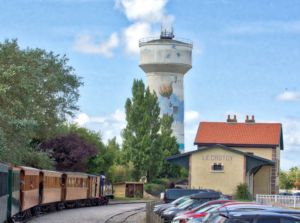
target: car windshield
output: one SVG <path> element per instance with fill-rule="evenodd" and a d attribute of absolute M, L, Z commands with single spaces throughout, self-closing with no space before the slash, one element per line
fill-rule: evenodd
<path fill-rule="evenodd" d="M 194 202 L 192 199 L 189 199 L 179 205 L 178 206 L 179 209 L 184 209 Z"/>
<path fill-rule="evenodd" d="M 184 202 L 190 198 L 185 196 L 183 197 L 181 197 L 177 199 L 172 202 L 171 203 L 171 204 L 178 205 Z"/>
<path fill-rule="evenodd" d="M 210 206 L 209 204 L 205 203 L 203 204 L 202 204 L 199 206 L 194 208 L 194 209 L 192 210 L 197 211 L 203 208 Z"/>

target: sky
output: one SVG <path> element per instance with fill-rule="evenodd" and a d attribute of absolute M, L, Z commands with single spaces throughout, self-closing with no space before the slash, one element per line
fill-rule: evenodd
<path fill-rule="evenodd" d="M 126 125 L 124 107 L 126 99 L 131 96 L 131 87 L 134 79 L 143 79 L 146 83 L 146 76 L 139 67 L 139 54 L 138 39 L 146 37 L 158 36 L 161 26 L 174 26 L 175 38 L 185 38 L 193 41 L 193 68 L 184 76 L 185 98 L 185 151 L 197 149 L 193 144 L 197 129 L 200 121 L 225 121 L 228 114 L 237 115 L 239 122 L 244 122 L 246 115 L 255 115 L 256 122 L 279 122 L 283 124 L 284 144 L 285 148 L 281 155 L 281 168 L 286 170 L 293 166 L 300 166 L 300 12 L 300 1 L 294 0 L 140 0 L 0 0 L 0 41 L 7 39 L 17 39 L 21 47 L 41 48 L 69 57 L 69 65 L 74 67 L 77 75 L 81 77 L 85 85 L 80 88 L 79 111 L 72 121 L 79 125 L 101 132 L 104 141 L 116 137 L 122 143 L 120 132 Z"/>

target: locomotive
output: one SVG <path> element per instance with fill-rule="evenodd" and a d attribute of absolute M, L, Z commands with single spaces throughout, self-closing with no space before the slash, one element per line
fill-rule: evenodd
<path fill-rule="evenodd" d="M 9 222 L 22 221 L 29 218 L 46 212 L 68 208 L 102 205 L 108 204 L 109 198 L 113 198 L 113 187 L 109 184 L 104 184 L 100 177 L 95 175 L 76 172 L 63 172 L 44 170 L 23 166 L 15 167 L 0 163 L 0 223 Z"/>

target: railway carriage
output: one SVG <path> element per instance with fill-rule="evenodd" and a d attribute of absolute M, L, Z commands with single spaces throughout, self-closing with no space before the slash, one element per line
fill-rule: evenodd
<path fill-rule="evenodd" d="M 20 211 L 27 216 L 31 216 L 31 211 L 30 209 L 39 205 L 40 201 L 39 184 L 39 178 L 40 170 L 34 168 L 21 166 L 20 168 L 21 170 L 20 178 L 21 180 L 21 195 L 20 193 L 21 206 Z"/>
<path fill-rule="evenodd" d="M 62 176 L 62 189 L 63 193 L 62 198 L 67 207 L 73 207 L 74 205 L 77 207 L 84 206 L 85 204 L 84 200 L 88 198 L 88 175 L 83 173 L 68 172 L 64 172 Z"/>
<path fill-rule="evenodd" d="M 46 170 L 42 170 L 41 172 L 40 170 L 40 184 L 39 188 L 40 198 L 40 204 L 43 205 L 56 202 L 61 202 L 62 198 L 62 194 L 61 181 L 62 173 L 60 172 Z"/>
<path fill-rule="evenodd" d="M 7 204 L 9 195 L 8 186 L 8 178 L 9 166 L 8 166 L 4 164 L 0 163 L 0 221 L 1 223 L 6 221 L 7 215 Z"/>
<path fill-rule="evenodd" d="M 83 173 L 65 172 L 64 173 L 55 171 L 43 170 L 23 166 L 15 167 L 0 163 L 0 223 L 8 221 L 22 221 L 42 212 L 46 212 L 58 209 L 87 206 L 95 205 L 108 204 L 108 197 L 113 197 L 112 192 L 112 188 L 101 182 L 100 177 L 95 175 L 87 174 Z M 106 193 L 110 191 L 112 193 Z"/>

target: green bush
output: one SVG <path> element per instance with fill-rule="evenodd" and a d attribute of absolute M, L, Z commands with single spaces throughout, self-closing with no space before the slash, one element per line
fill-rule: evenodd
<path fill-rule="evenodd" d="M 163 192 L 165 189 L 166 188 L 165 185 L 160 184 L 148 183 L 146 184 L 144 184 L 144 190 L 148 193 L 154 196 L 159 196 L 161 192 Z"/>
<path fill-rule="evenodd" d="M 171 179 L 163 178 L 155 178 L 157 179 L 153 179 L 151 182 L 151 183 L 156 184 L 158 184 L 165 185 L 165 186 L 169 184 L 170 180 Z"/>
<path fill-rule="evenodd" d="M 235 197 L 235 199 L 242 200 L 251 200 L 251 195 L 249 191 L 248 186 L 246 183 L 239 183 L 241 184 L 237 185 Z"/>
<path fill-rule="evenodd" d="M 133 179 L 132 174 L 133 170 L 133 166 L 130 162 L 128 165 L 114 165 L 110 167 L 107 176 L 109 181 L 110 181 L 113 183 L 123 182 L 128 181 L 132 181 Z"/>
<path fill-rule="evenodd" d="M 36 168 L 43 169 L 53 170 L 54 168 L 55 161 L 49 157 L 47 153 L 46 152 L 38 151 L 34 149 L 29 148 L 22 153 L 23 157 L 22 161 L 23 165 L 24 165 Z"/>

